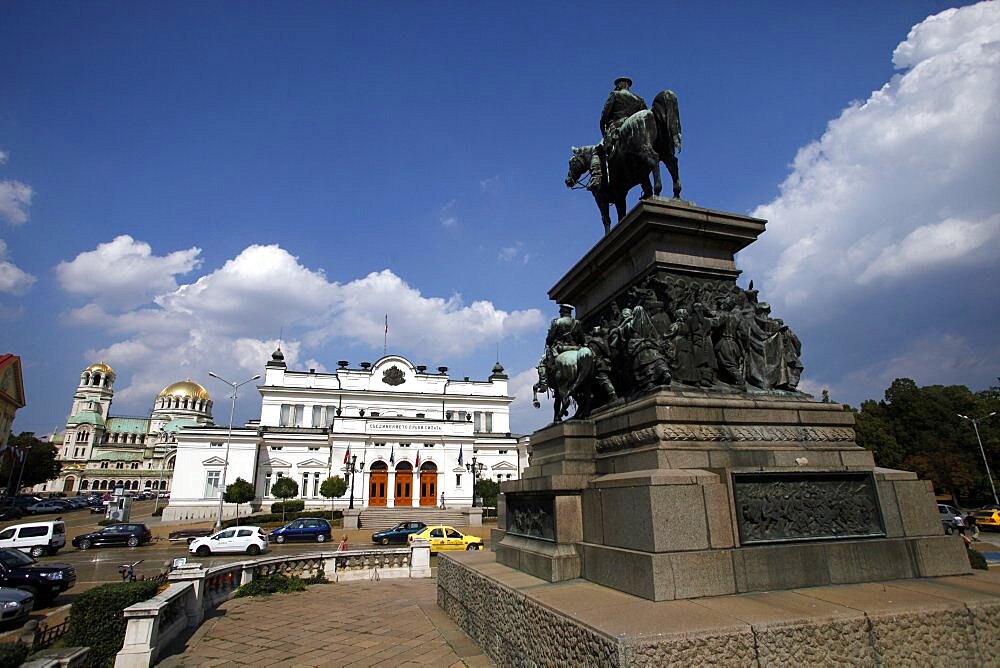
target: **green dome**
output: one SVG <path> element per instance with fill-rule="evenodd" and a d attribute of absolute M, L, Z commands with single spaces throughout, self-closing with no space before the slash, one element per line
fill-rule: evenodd
<path fill-rule="evenodd" d="M 72 425 L 89 424 L 102 427 L 105 425 L 105 419 L 98 412 L 91 410 L 83 410 L 72 416 L 68 419 L 68 424 Z"/>

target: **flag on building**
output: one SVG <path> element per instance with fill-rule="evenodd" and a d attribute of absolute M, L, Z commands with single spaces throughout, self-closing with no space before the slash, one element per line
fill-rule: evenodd
<path fill-rule="evenodd" d="M 395 445 L 391 446 L 391 450 L 390 454 L 389 463 L 394 463 L 394 446 Z"/>
<path fill-rule="evenodd" d="M 458 465 L 461 466 L 463 465 L 463 448 L 460 444 L 460 450 L 458 458 Z"/>
<path fill-rule="evenodd" d="M 348 446 L 348 448 L 346 452 L 345 453 L 344 462 L 342 463 L 346 464 L 348 463 L 350 456 L 350 446 Z"/>
<path fill-rule="evenodd" d="M 415 469 L 419 468 L 420 464 L 420 453 L 418 452 L 416 456 L 414 467 Z"/>

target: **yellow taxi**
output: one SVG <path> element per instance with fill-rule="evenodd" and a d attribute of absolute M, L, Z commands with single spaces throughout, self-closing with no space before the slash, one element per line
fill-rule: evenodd
<path fill-rule="evenodd" d="M 432 553 L 448 550 L 482 550 L 484 546 L 482 538 L 468 534 L 464 534 L 450 526 L 440 525 L 433 525 L 425 528 L 419 532 L 408 536 L 408 540 L 411 544 L 415 539 L 423 539 L 430 542 Z"/>
<path fill-rule="evenodd" d="M 1000 510 L 994 509 L 983 509 L 975 512 L 974 517 L 977 525 L 982 528 L 1000 529 Z"/>

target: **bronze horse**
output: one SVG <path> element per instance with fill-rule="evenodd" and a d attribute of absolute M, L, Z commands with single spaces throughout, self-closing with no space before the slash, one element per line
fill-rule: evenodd
<path fill-rule="evenodd" d="M 562 418 L 568 415 L 571 399 L 577 403 L 577 410 L 572 419 L 584 418 L 589 416 L 591 400 L 590 382 L 594 367 L 594 352 L 586 345 L 576 350 L 564 351 L 555 357 L 549 369 L 544 360 L 537 367 L 539 381 L 533 387 L 533 406 L 539 408 L 538 392 L 547 392 L 550 388 L 554 394 L 554 423 L 561 422 Z"/>
<path fill-rule="evenodd" d="M 664 90 L 655 97 L 652 110 L 639 111 L 626 120 L 621 128 L 618 142 L 609 156 L 603 155 L 604 147 L 594 146 L 573 147 L 565 184 L 571 188 L 579 185 L 584 174 L 590 172 L 596 152 L 602 162 L 604 175 L 598 188 L 591 190 L 600 211 L 606 234 L 611 233 L 610 204 L 614 203 L 619 221 L 626 215 L 626 196 L 635 185 L 641 185 L 642 198 L 660 195 L 662 188 L 659 163 L 663 161 L 672 178 L 673 197 L 678 198 L 681 191 L 678 162 L 675 153 L 680 151 L 681 141 L 680 122 L 676 96 L 672 91 Z M 649 178 L 651 172 L 653 176 L 652 187 Z"/>

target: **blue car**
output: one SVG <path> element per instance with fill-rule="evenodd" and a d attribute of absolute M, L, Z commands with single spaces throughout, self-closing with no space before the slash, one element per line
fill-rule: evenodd
<path fill-rule="evenodd" d="M 327 520 L 319 518 L 299 518 L 281 527 L 273 530 L 269 535 L 269 540 L 279 544 L 289 541 L 313 541 L 321 543 L 330 540 L 332 533 L 332 527 Z"/>
<path fill-rule="evenodd" d="M 409 535 L 420 532 L 428 526 L 424 523 L 419 521 L 402 522 L 389 529 L 376 532 L 372 534 L 372 542 L 383 545 L 394 544 L 407 544 Z"/>

